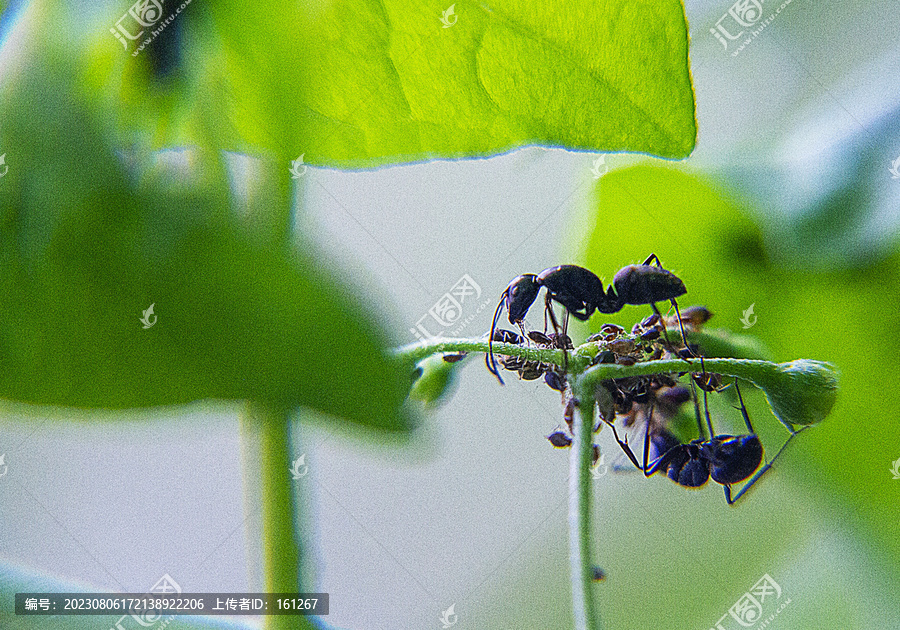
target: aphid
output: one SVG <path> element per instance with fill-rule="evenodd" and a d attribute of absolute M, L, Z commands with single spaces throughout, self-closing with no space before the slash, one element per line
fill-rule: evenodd
<path fill-rule="evenodd" d="M 563 333 L 552 333 L 548 335 L 551 347 L 562 349 L 566 349 L 570 350 L 575 348 L 571 338 L 567 335 Z"/>
<path fill-rule="evenodd" d="M 684 325 L 688 325 L 694 330 L 700 330 L 705 323 L 710 320 L 713 314 L 709 309 L 704 306 L 692 306 L 680 312 L 680 318 Z M 675 318 L 666 318 L 666 325 L 677 325 Z"/>
<path fill-rule="evenodd" d="M 634 351 L 635 347 L 634 341 L 629 339 L 617 339 L 619 340 L 612 341 L 607 344 L 607 349 L 608 349 L 620 355 L 625 355 Z"/>
<path fill-rule="evenodd" d="M 549 368 L 547 365 L 537 361 L 526 361 L 524 365 L 518 370 L 521 379 L 526 381 L 535 380 L 539 378 L 546 373 Z"/>
<path fill-rule="evenodd" d="M 651 341 L 658 339 L 661 335 L 659 329 L 653 328 L 643 332 L 639 335 L 641 340 L 646 342 Z"/>
<path fill-rule="evenodd" d="M 544 375 L 544 381 L 550 388 L 560 392 L 564 392 L 566 387 L 565 379 L 556 372 L 551 370 L 546 372 Z"/>
<path fill-rule="evenodd" d="M 530 339 L 536 343 L 547 346 L 551 346 L 553 344 L 553 340 L 545 334 L 537 331 L 529 331 L 527 335 L 529 339 Z"/>
<path fill-rule="evenodd" d="M 722 385 L 722 378 L 720 374 L 704 372 L 700 373 L 691 373 L 691 378 L 698 387 L 705 392 L 716 392 L 728 387 Z"/>
<path fill-rule="evenodd" d="M 565 448 L 571 446 L 573 440 L 567 434 L 562 431 L 558 430 L 547 436 L 547 438 L 554 447 L 559 448 Z"/>
<path fill-rule="evenodd" d="M 616 359 L 615 353 L 610 350 L 605 350 L 598 353 L 593 359 L 592 364 L 608 364 L 615 363 Z"/>

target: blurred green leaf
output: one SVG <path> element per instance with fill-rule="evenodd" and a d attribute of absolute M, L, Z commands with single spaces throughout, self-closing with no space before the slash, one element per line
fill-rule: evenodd
<path fill-rule="evenodd" d="M 742 147 L 740 157 L 727 166 L 724 173 L 736 194 L 746 196 L 769 215 L 767 237 L 774 254 L 796 266 L 826 268 L 865 265 L 890 252 L 893 239 L 900 231 L 900 102 L 896 78 L 868 70 L 862 77 L 878 77 L 878 83 L 849 89 L 840 85 L 826 92 L 826 105 L 816 102 L 799 114 L 793 124 L 778 141 L 755 149 L 757 158 L 747 161 L 748 147 Z M 825 117 L 822 110 L 841 102 L 854 104 L 852 116 L 846 109 Z"/>
<path fill-rule="evenodd" d="M 415 378 L 409 395 L 411 399 L 420 401 L 430 406 L 440 403 L 448 396 L 456 384 L 460 365 L 466 360 L 464 359 L 453 362 L 446 361 L 443 354 L 435 354 L 419 362 L 416 367 L 414 374 Z"/>
<path fill-rule="evenodd" d="M 8 86 L 0 104 L 0 144 L 8 156 L 9 171 L 0 183 L 0 396 L 43 405 L 116 408 L 179 404 L 202 398 L 248 399 L 280 405 L 305 406 L 374 427 L 395 430 L 409 429 L 399 411 L 407 390 L 396 361 L 385 352 L 390 342 L 367 314 L 357 292 L 340 284 L 311 253 L 273 245 L 233 214 L 218 159 L 199 150 L 156 157 L 155 166 L 137 154 L 135 168 L 128 171 L 84 108 L 80 107 L 54 59 L 37 59 L 20 85 Z M 142 327 L 142 314 L 153 304 L 156 318 L 151 328 Z"/>
<path fill-rule="evenodd" d="M 534 3 L 506 0 L 489 5 L 456 1 L 453 14 L 443 15 L 444 6 L 401 0 L 372 3 L 355 0 L 309 5 L 259 1 L 250 5 L 228 1 L 207 5 L 224 48 L 224 70 L 216 68 L 229 86 L 230 119 L 241 141 L 273 150 L 283 161 L 304 153 L 306 164 L 346 167 L 367 167 L 432 158 L 487 156 L 528 144 L 558 145 L 582 150 L 641 151 L 667 157 L 684 157 L 694 148 L 696 127 L 687 53 L 688 36 L 682 3 L 674 0 L 638 4 L 621 0 L 583 0 Z"/>

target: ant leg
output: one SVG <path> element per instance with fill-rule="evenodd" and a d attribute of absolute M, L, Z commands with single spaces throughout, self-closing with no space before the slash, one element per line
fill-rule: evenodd
<path fill-rule="evenodd" d="M 699 437 L 702 441 L 707 439 L 704 432 L 703 422 L 701 418 L 698 397 L 693 379 L 689 379 L 692 393 L 692 398 L 694 403 L 696 420 L 697 420 Z M 709 439 L 714 438 L 714 433 L 708 408 L 708 398 L 707 393 L 704 389 L 704 403 L 706 423 L 709 433 Z"/>
<path fill-rule="evenodd" d="M 611 428 L 614 434 L 615 439 L 623 451 L 628 457 L 636 468 L 643 470 L 638 462 L 636 457 L 628 444 L 627 437 L 623 442 L 619 437 L 613 422 L 607 420 L 601 416 L 602 421 Z"/>
<path fill-rule="evenodd" d="M 733 498 L 731 495 L 730 486 L 724 485 L 726 500 L 729 505 L 733 505 L 767 472 L 771 469 L 774 463 L 783 452 L 793 438 L 812 426 L 813 425 L 806 425 L 797 431 L 791 430 L 791 435 L 778 451 L 771 461 L 767 463 L 755 474 L 747 482 Z"/>
<path fill-rule="evenodd" d="M 673 345 L 668 337 L 667 331 L 667 327 L 663 316 L 659 310 L 655 303 L 651 303 L 652 309 L 659 319 L 662 326 L 662 331 L 666 346 L 671 352 Z M 691 363 L 684 357 L 678 357 L 680 358 L 688 363 Z"/>
<path fill-rule="evenodd" d="M 659 259 L 655 253 L 651 253 L 649 257 L 641 265 L 648 265 L 655 260 L 655 265 L 662 269 L 663 268 Z"/>
<path fill-rule="evenodd" d="M 649 429 L 652 419 L 653 407 L 651 404 L 650 413 L 646 425 L 644 442 L 643 465 L 642 470 L 646 478 L 648 478 L 657 472 L 658 467 L 665 454 L 663 453 L 656 457 L 651 465 L 649 462 L 649 452 L 650 448 Z"/>
<path fill-rule="evenodd" d="M 738 396 L 740 404 L 740 410 L 743 416 L 745 423 L 750 434 L 755 434 L 752 425 L 739 389 L 737 379 L 735 379 L 734 386 Z"/>
<path fill-rule="evenodd" d="M 676 300 L 673 297 L 670 301 L 675 310 L 679 325 L 682 337 L 683 342 L 685 346 L 688 350 L 692 356 L 696 356 L 690 348 L 687 340 L 685 331 Z"/>
<path fill-rule="evenodd" d="M 552 307 L 552 299 L 548 292 L 548 294 L 545 299 L 545 323 L 548 313 L 555 334 L 559 334 L 560 330 L 560 327 Z M 546 324 L 545 326 L 545 335 L 546 333 Z"/>
<path fill-rule="evenodd" d="M 688 343 L 679 310 L 674 298 L 670 300 L 675 309 L 682 337 L 682 340 L 689 354 L 693 357 L 698 357 L 691 349 Z M 663 335 L 667 347 L 671 350 L 673 346 L 668 336 L 666 322 L 664 318 L 655 303 L 651 303 L 651 307 L 661 322 Z M 681 359 L 690 364 L 690 360 L 684 356 L 678 355 Z"/>
<path fill-rule="evenodd" d="M 546 316 L 549 312 L 551 322 L 556 336 L 557 343 L 559 346 L 560 334 L 560 327 L 552 307 L 552 300 L 548 291 L 545 300 L 545 322 L 546 320 Z M 567 344 L 563 341 L 561 348 L 563 352 L 564 364 L 563 370 L 567 373 L 568 363 Z M 565 320 L 567 324 L 569 313 L 568 308 L 564 307 L 566 318 Z"/>

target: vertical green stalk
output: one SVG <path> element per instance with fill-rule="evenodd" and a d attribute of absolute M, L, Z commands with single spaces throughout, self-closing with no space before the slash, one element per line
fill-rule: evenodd
<path fill-rule="evenodd" d="M 255 440 L 258 451 L 253 458 L 257 461 L 260 474 L 258 488 L 262 502 L 262 541 L 264 588 L 266 592 L 281 593 L 293 593 L 302 591 L 300 575 L 302 548 L 295 521 L 295 504 L 289 473 L 292 463 L 289 409 L 255 402 L 247 402 L 241 415 L 242 433 L 246 438 Z M 303 630 L 316 628 L 307 617 L 298 615 L 270 615 L 265 617 L 265 630 Z"/>
<path fill-rule="evenodd" d="M 593 566 L 590 553 L 591 549 L 591 481 L 590 468 L 592 460 L 594 397 L 590 387 L 582 387 L 580 378 L 576 383 L 575 392 L 578 403 L 578 411 L 574 418 L 574 438 L 570 455 L 569 527 L 571 576 L 573 599 L 573 612 L 576 630 L 602 630 L 598 607 L 593 594 Z"/>

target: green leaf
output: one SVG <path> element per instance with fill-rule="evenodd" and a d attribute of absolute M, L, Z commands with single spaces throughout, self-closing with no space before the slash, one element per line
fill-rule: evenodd
<path fill-rule="evenodd" d="M 828 415 L 833 407 L 837 396 L 837 376 L 832 366 L 822 362 L 802 359 L 778 365 L 778 372 L 763 373 L 754 379 L 754 383 L 764 391 L 775 415 L 785 424 L 805 425 L 818 423 Z"/>
<path fill-rule="evenodd" d="M 410 428 L 399 411 L 405 397 L 407 377 L 387 353 L 388 339 L 369 317 L 359 293 L 330 276 L 312 253 L 273 244 L 232 212 L 222 168 L 200 149 L 175 157 L 173 167 L 165 166 L 166 155 L 156 155 L 153 168 L 134 155 L 137 166 L 129 171 L 75 97 L 65 76 L 51 71 L 55 60 L 40 59 L 22 75 L 29 78 L 0 101 L 0 144 L 7 155 L 9 168 L 0 189 L 0 397 L 42 405 L 117 408 L 179 404 L 203 398 L 246 399 L 277 405 L 306 406 L 373 427 L 395 430 Z M 144 328 L 141 315 L 153 304 L 153 315 Z"/>
<path fill-rule="evenodd" d="M 509 0 L 491 3 L 455 2 L 456 22 L 446 28 L 441 22 L 443 7 L 406 0 L 388 0 L 384 3 L 341 0 L 315 4 L 218 2 L 207 5 L 225 50 L 211 67 L 229 86 L 230 119 L 241 143 L 264 146 L 287 160 L 303 153 L 307 164 L 347 167 L 368 167 L 433 158 L 486 156 L 533 144 L 594 151 L 640 151 L 673 158 L 686 157 L 694 147 L 696 132 L 693 95 L 688 64 L 688 35 L 682 2 L 671 0 L 640 4 L 623 0 L 556 0 L 538 3 Z"/>

